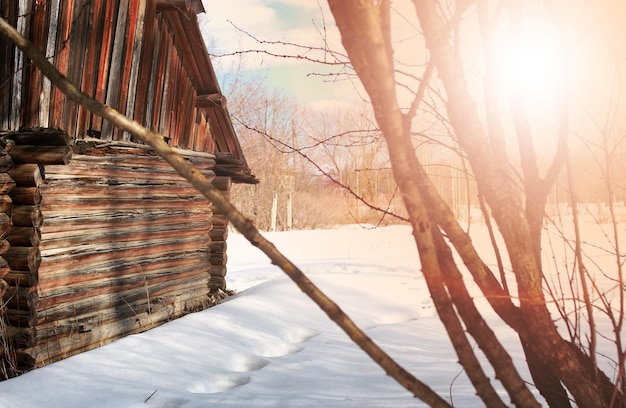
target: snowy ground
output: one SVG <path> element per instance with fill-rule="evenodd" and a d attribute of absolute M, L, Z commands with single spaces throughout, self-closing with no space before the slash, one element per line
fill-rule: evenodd
<path fill-rule="evenodd" d="M 391 379 L 361 351 L 257 249 L 248 245 L 238 233 L 229 236 L 229 287 L 237 290 L 238 294 L 214 308 L 187 316 L 145 333 L 133 336 L 0 383 L 0 408 L 57 407 L 63 408 L 176 407 L 411 407 L 424 406 Z M 419 271 L 416 252 L 408 227 L 395 226 L 376 229 L 353 227 L 323 231 L 300 231 L 271 233 L 266 235 L 291 258 L 394 358 L 458 407 L 481 406 L 459 366 L 433 309 Z M 515 336 L 501 326 L 497 332 L 505 342 L 513 344 Z M 523 361 L 521 354 L 513 352 L 515 361 Z"/>

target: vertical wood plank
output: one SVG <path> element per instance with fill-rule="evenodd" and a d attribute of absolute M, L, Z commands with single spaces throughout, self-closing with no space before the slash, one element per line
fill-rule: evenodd
<path fill-rule="evenodd" d="M 130 55 L 130 72 L 128 90 L 126 105 L 126 115 L 134 120 L 136 98 L 137 92 L 138 78 L 142 52 L 142 48 L 144 37 L 144 29 L 146 13 L 147 0 L 139 0 L 136 16 L 136 24 L 133 45 Z M 131 134 L 125 131 L 121 140 L 127 141 L 131 141 Z"/>
<path fill-rule="evenodd" d="M 72 79 L 69 75 L 69 64 L 70 48 L 76 46 L 75 41 L 79 39 L 79 34 L 72 33 L 72 25 L 74 0 L 65 0 L 61 5 L 58 21 L 58 37 L 56 40 L 57 46 L 55 52 L 55 65 L 60 72 Z M 66 96 L 58 89 L 54 89 L 52 99 L 51 114 L 52 118 L 51 123 L 54 128 L 62 128 L 67 131 L 67 125 L 68 119 L 66 106 L 68 101 Z"/>
<path fill-rule="evenodd" d="M 29 63 L 27 71 L 28 78 L 25 83 L 28 85 L 26 92 L 27 97 L 24 105 L 23 122 L 25 127 L 37 127 L 39 119 L 40 96 L 43 84 L 43 76 L 38 68 L 31 63 Z M 39 49 L 44 49 L 47 42 L 48 28 L 48 2 L 44 0 L 36 0 L 34 4 L 33 15 L 30 24 L 30 30 L 29 37 L 32 43 Z"/>
<path fill-rule="evenodd" d="M 87 43 L 81 85 L 81 90 L 87 94 L 92 96 L 95 94 L 96 78 L 98 63 L 99 51 L 101 44 L 102 25 L 104 17 L 104 0 L 92 0 L 90 11 L 90 15 L 87 38 Z M 85 135 L 90 124 L 90 112 L 82 106 L 78 106 L 77 121 L 76 131 L 78 135 Z"/>
<path fill-rule="evenodd" d="M 71 35 L 76 36 L 69 51 L 69 59 L 71 62 L 68 67 L 68 77 L 73 83 L 78 84 L 82 83 L 82 78 L 84 67 L 85 58 L 88 41 L 88 37 L 91 30 L 90 12 L 91 8 L 91 0 L 74 0 L 74 8 L 71 26 Z M 62 125 L 69 135 L 76 136 L 77 117 L 78 105 L 66 97 L 64 106 L 66 122 Z"/>
<path fill-rule="evenodd" d="M 14 77 L 20 73 L 15 70 L 15 64 L 16 50 L 6 36 L 0 36 L 0 127 L 3 129 L 10 129 L 10 120 L 13 107 L 13 87 Z M 13 1 L 0 0 L 0 15 L 13 26 L 17 26 L 18 4 Z"/>
<path fill-rule="evenodd" d="M 173 52 L 171 61 L 172 67 L 172 72 L 170 76 L 169 87 L 169 92 L 167 100 L 168 104 L 168 114 L 166 118 L 166 126 L 164 130 L 165 134 L 170 137 L 170 142 L 172 146 L 177 147 L 178 145 L 178 136 L 176 132 L 176 121 L 179 105 L 180 66 L 180 60 L 175 45 L 173 45 Z"/>
<path fill-rule="evenodd" d="M 184 97 L 184 104 L 181 117 L 182 122 L 180 127 L 181 129 L 181 137 L 182 145 L 186 149 L 193 149 L 193 131 L 195 120 L 194 116 L 195 112 L 194 106 L 195 104 L 195 89 L 189 77 L 185 75 L 186 77 Z"/>
<path fill-rule="evenodd" d="M 101 43 L 95 94 L 95 98 L 99 101 L 105 101 L 107 94 L 107 87 L 109 76 L 109 66 L 111 58 L 112 41 L 115 31 L 116 14 L 115 12 L 120 0 L 107 0 L 105 12 L 103 20 L 99 20 L 98 31 L 92 34 L 102 38 Z M 102 119 L 96 115 L 92 115 L 91 124 L 92 131 L 102 132 Z"/>
<path fill-rule="evenodd" d="M 22 104 L 25 99 L 25 90 L 23 86 L 27 78 L 24 66 L 24 56 L 21 51 L 17 50 L 15 52 L 14 74 L 12 84 L 12 90 L 13 102 L 9 122 L 9 130 L 17 130 L 21 127 L 22 121 Z M 24 36 L 28 37 L 28 21 L 32 7 L 32 1 L 28 0 L 20 0 L 18 3 L 18 11 L 16 29 Z"/>
<path fill-rule="evenodd" d="M 134 119 L 146 127 L 151 128 L 151 121 L 147 119 L 151 113 L 152 101 L 147 98 L 151 88 L 154 85 L 157 60 L 159 32 L 155 28 L 157 27 L 156 16 L 156 0 L 147 0 L 145 8 L 145 12 L 142 47 L 140 58 L 138 77 L 135 96 L 134 107 Z"/>
<path fill-rule="evenodd" d="M 56 46 L 57 34 L 59 23 L 60 0 L 50 0 L 50 21 L 47 42 L 45 52 L 46 57 L 53 63 L 56 52 Z M 51 82 L 47 77 L 43 77 L 43 87 L 40 100 L 39 123 L 40 127 L 49 127 L 51 98 L 52 88 Z"/>
<path fill-rule="evenodd" d="M 165 131 L 165 124 L 166 120 L 169 115 L 169 108 L 168 104 L 169 98 L 170 76 L 172 64 L 173 52 L 173 45 L 171 37 L 169 35 L 165 35 L 166 59 L 163 61 L 165 70 L 158 72 L 163 72 L 163 88 L 161 98 L 158 132 L 164 135 Z M 163 23 L 162 28 L 166 34 L 166 25 Z"/>
<path fill-rule="evenodd" d="M 143 124 L 150 129 L 156 129 L 156 120 L 154 119 L 156 102 L 155 104 L 157 83 L 160 79 L 160 75 L 157 75 L 160 58 L 161 46 L 161 33 L 159 30 L 161 20 L 155 19 L 154 24 L 155 28 L 155 32 L 152 37 L 153 39 L 152 53 L 150 58 L 146 57 L 144 60 L 146 67 L 150 61 L 150 69 L 147 83 L 148 82 L 145 100 L 144 104 L 137 104 L 137 109 L 140 111 L 145 110 Z M 136 113 L 136 115 L 141 115 L 141 113 Z"/>
<path fill-rule="evenodd" d="M 125 110 L 128 98 L 133 52 L 134 37 L 136 33 L 138 8 L 140 1 L 135 0 L 129 2 L 124 33 L 123 49 L 118 76 L 119 85 L 118 86 L 118 98 L 114 105 L 118 111 L 128 114 Z M 114 126 L 112 139 L 119 140 L 122 138 L 122 133 Z"/>
<path fill-rule="evenodd" d="M 117 22 L 115 26 L 115 31 L 111 58 L 108 75 L 107 93 L 105 103 L 115 109 L 119 109 L 118 102 L 122 84 L 120 83 L 121 73 L 123 66 L 124 49 L 129 8 L 129 0 L 121 0 L 117 12 Z M 114 127 L 109 121 L 104 121 L 103 124 L 101 138 L 104 140 L 114 140 Z"/>

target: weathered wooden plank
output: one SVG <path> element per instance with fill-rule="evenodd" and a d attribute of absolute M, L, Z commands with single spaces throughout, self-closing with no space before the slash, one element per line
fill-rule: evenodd
<path fill-rule="evenodd" d="M 0 128 L 5 129 L 9 129 L 13 128 L 9 123 L 14 100 L 12 93 L 12 86 L 13 78 L 20 74 L 21 70 L 16 67 L 16 49 L 12 46 L 12 42 L 5 36 L 0 36 L 0 61 L 4 61 L 0 65 L 0 78 L 5 78 L 6 80 L 0 84 Z M 18 17 L 18 5 L 13 2 L 2 2 L 3 6 L 2 13 L 3 18 L 10 24 L 15 27 L 20 28 L 17 24 Z M 16 102 L 19 106 L 19 95 Z"/>
<path fill-rule="evenodd" d="M 18 164 L 12 169 L 8 171 L 8 175 L 14 180 L 16 184 L 22 187 L 30 187 L 39 186 L 43 182 L 44 174 L 39 164 L 33 163 L 29 163 L 25 164 Z"/>
<path fill-rule="evenodd" d="M 28 69 L 25 69 L 24 56 L 22 52 L 14 52 L 14 64 L 11 76 L 12 80 L 11 94 L 12 96 L 11 111 L 8 118 L 9 129 L 16 130 L 25 125 L 21 120 L 21 115 L 23 111 L 23 107 L 27 99 L 26 94 L 27 90 L 25 86 L 28 80 Z M 28 38 L 31 15 L 32 0 L 18 2 L 16 20 L 16 30 Z M 14 49 L 12 43 L 10 48 Z"/>
<path fill-rule="evenodd" d="M 113 162 L 124 162 L 130 158 L 138 161 L 138 164 L 146 163 L 150 159 L 156 168 L 161 168 L 166 169 L 172 166 L 157 155 L 147 146 L 138 144 L 131 142 L 117 141 L 108 145 L 96 139 L 78 140 L 77 145 L 73 147 L 75 154 L 73 157 L 74 162 L 78 160 L 91 162 L 101 160 L 109 160 Z M 198 152 L 186 149 L 176 148 L 172 149 L 178 153 L 186 159 L 200 169 L 210 169 L 214 167 L 217 162 L 215 155 L 204 152 Z"/>
<path fill-rule="evenodd" d="M 38 277 L 37 273 L 29 271 L 20 271 L 10 270 L 7 274 L 4 279 L 12 286 L 18 287 L 35 287 L 38 283 Z"/>
<path fill-rule="evenodd" d="M 211 256 L 214 256 L 214 254 L 224 254 L 226 250 L 228 244 L 224 241 L 212 241 L 209 243 L 209 247 L 211 252 Z"/>
<path fill-rule="evenodd" d="M 67 164 L 71 158 L 72 152 L 71 148 L 68 146 L 44 146 L 22 145 L 16 145 L 11 150 L 11 155 L 15 163 L 27 163 L 50 164 Z"/>
<path fill-rule="evenodd" d="M 15 181 L 12 178 L 9 173 L 0 173 L 0 195 L 4 195 L 9 193 L 16 185 Z"/>
<path fill-rule="evenodd" d="M 41 193 L 38 187 L 16 187 L 11 190 L 8 196 L 4 196 L 9 198 L 13 204 L 18 205 L 38 205 L 41 201 Z M 1 213 L 6 211 L 0 211 Z"/>
<path fill-rule="evenodd" d="M 180 85 L 179 81 L 181 66 L 181 61 L 172 37 L 171 45 L 172 49 L 170 56 L 170 74 L 168 79 L 167 92 L 165 97 L 164 95 L 164 102 L 167 102 L 166 107 L 167 111 L 165 116 L 164 127 L 162 134 L 170 137 L 170 144 L 175 147 L 179 147 L 176 131 L 176 127 L 178 114 L 178 110 L 180 105 L 179 90 Z"/>
<path fill-rule="evenodd" d="M 211 252 L 211 254 L 209 260 L 212 266 L 226 266 L 227 262 L 227 256 L 225 252 L 219 252 L 215 251 L 217 252 Z"/>
<path fill-rule="evenodd" d="M 213 215 L 211 219 L 214 226 L 225 227 L 229 226 L 229 220 L 224 215 L 217 213 L 213 213 Z"/>
<path fill-rule="evenodd" d="M 185 180 L 176 173 L 162 172 L 150 172 L 149 168 L 138 167 L 133 169 L 124 166 L 120 167 L 112 165 L 95 165 L 87 172 L 87 166 L 83 166 L 78 164 L 74 164 L 62 171 L 54 166 L 45 166 L 46 178 L 49 185 L 54 185 L 54 181 L 75 179 L 82 180 L 91 180 L 104 184 L 141 184 L 145 185 L 165 183 L 181 183 Z M 211 179 L 213 173 L 211 171 L 203 172 L 207 178 Z"/>
<path fill-rule="evenodd" d="M 31 347 L 44 342 L 55 341 L 60 338 L 78 335 L 92 331 L 104 326 L 117 327 L 118 322 L 145 314 L 150 314 L 153 318 L 153 323 L 158 324 L 170 319 L 182 316 L 183 314 L 203 309 L 208 305 L 208 289 L 203 291 L 192 291 L 179 295 L 169 295 L 158 299 L 158 303 L 154 303 L 147 299 L 140 300 L 132 304 L 128 303 L 106 308 L 99 311 L 71 316 L 64 318 L 58 318 L 51 322 L 39 325 L 35 328 L 25 328 L 11 334 L 21 347 Z M 59 313 L 59 308 L 55 308 L 55 313 Z M 165 309 L 166 313 L 162 313 Z"/>
<path fill-rule="evenodd" d="M 168 291 L 182 293 L 182 287 L 188 288 L 195 279 L 199 279 L 207 283 L 209 278 L 208 265 L 203 264 L 197 265 L 192 265 L 181 266 L 174 276 L 166 273 L 142 276 L 137 274 L 82 282 L 62 286 L 56 285 L 49 288 L 39 286 L 38 291 L 38 310 L 42 310 L 59 304 L 68 303 L 76 304 L 77 300 L 93 298 L 103 295 L 107 295 L 120 297 L 130 303 L 130 297 L 125 294 L 136 294 L 139 299 L 149 298 Z M 40 276 L 40 285 L 46 282 Z M 107 303 L 100 304 L 104 310 Z"/>
<path fill-rule="evenodd" d="M 226 241 L 228 234 L 228 228 L 226 227 L 216 226 L 214 225 L 210 232 L 210 236 L 212 241 Z"/>
<path fill-rule="evenodd" d="M 182 124 L 183 126 L 181 139 L 183 140 L 182 146 L 186 149 L 193 149 L 195 134 L 194 136 L 195 112 L 196 114 L 195 105 L 196 91 L 190 78 L 188 80 L 184 99 L 185 103 L 183 107 L 184 118 Z"/>
<path fill-rule="evenodd" d="M 137 62 L 139 66 L 138 76 L 142 80 L 137 82 L 135 94 L 134 107 L 134 119 L 145 126 L 151 127 L 146 115 L 149 108 L 147 98 L 150 86 L 154 81 L 154 76 L 157 73 L 152 73 L 152 66 L 157 63 L 156 58 L 153 57 L 155 49 L 155 41 L 159 36 L 155 34 L 155 27 L 156 5 L 154 1 L 147 1 L 144 13 L 144 29 L 142 39 L 142 46 L 140 50 L 139 60 Z"/>
<path fill-rule="evenodd" d="M 165 35 L 163 45 L 167 49 L 163 55 L 164 59 L 164 70 L 160 70 L 162 77 L 162 92 L 160 100 L 160 111 L 158 115 L 159 119 L 158 126 L 158 130 L 160 134 L 165 134 L 167 137 L 167 130 L 168 132 L 170 127 L 166 126 L 166 121 L 168 124 L 171 113 L 169 104 L 170 102 L 170 87 L 172 72 L 172 61 L 175 56 L 175 51 L 173 41 L 171 35 L 169 35 L 166 23 L 161 27 Z"/>
<path fill-rule="evenodd" d="M 60 46 L 55 49 L 55 58 L 54 62 L 57 69 L 72 81 L 74 80 L 71 70 L 70 53 L 73 52 L 75 47 L 79 50 L 85 47 L 81 47 L 82 37 L 81 33 L 76 31 L 78 25 L 74 20 L 73 12 L 74 0 L 65 0 L 61 2 L 61 6 L 58 24 L 57 42 Z M 52 128 L 63 129 L 73 134 L 74 123 L 69 124 L 70 120 L 68 109 L 68 98 L 59 89 L 55 88 L 53 94 L 52 104 L 50 112 L 51 117 L 50 120 Z M 70 34 L 76 35 L 70 42 Z"/>
<path fill-rule="evenodd" d="M 20 270 L 36 272 L 38 269 L 42 259 L 39 249 L 35 247 L 24 247 L 10 246 L 6 252 L 2 256 L 13 270 Z"/>
<path fill-rule="evenodd" d="M 161 208 L 165 205 L 171 209 L 184 209 L 196 204 L 202 204 L 207 202 L 204 196 L 178 200 L 170 200 L 157 197 L 146 197 L 142 199 L 122 198 L 112 197 L 108 200 L 104 200 L 100 198 L 93 199 L 71 196 L 60 196 L 44 195 L 41 201 L 40 209 L 45 216 L 46 211 L 75 210 L 78 208 L 83 209 L 98 210 L 109 209 L 114 210 L 129 209 L 136 210 L 140 209 Z"/>
<path fill-rule="evenodd" d="M 180 180 L 177 175 L 171 174 L 163 174 L 155 173 L 152 179 L 146 177 L 138 172 L 134 173 L 130 170 L 124 173 L 115 170 L 105 169 L 94 169 L 93 173 L 87 173 L 80 171 L 73 171 L 71 170 L 66 173 L 51 175 L 47 180 L 47 185 L 51 187 L 57 187 L 71 183 L 107 185 L 133 184 L 137 185 L 150 186 L 168 184 L 179 184 Z"/>
<path fill-rule="evenodd" d="M 29 309 L 22 309 L 12 308 L 6 307 L 4 311 L 5 313 L 5 317 L 9 327 L 32 327 L 36 324 L 35 321 L 35 312 Z"/>
<path fill-rule="evenodd" d="M 41 288 L 45 290 L 73 284 L 77 285 L 87 282 L 119 278 L 129 279 L 133 278 L 146 279 L 161 276 L 169 276 L 173 279 L 177 279 L 178 272 L 191 267 L 204 272 L 208 271 L 210 265 L 207 259 L 207 253 L 193 253 L 163 254 L 152 257 L 138 257 L 130 259 L 115 259 L 87 266 L 79 265 L 69 268 L 64 272 L 42 270 Z"/>
<path fill-rule="evenodd" d="M 226 266 L 213 266 L 210 270 L 211 277 L 209 281 L 209 288 L 210 292 L 215 292 L 219 290 L 226 290 L 226 282 L 224 277 L 222 277 L 226 275 Z"/>
<path fill-rule="evenodd" d="M 23 227 L 38 227 L 42 222 L 43 218 L 41 212 L 37 206 L 21 205 L 14 205 L 11 214 L 10 220 L 14 226 Z"/>
<path fill-rule="evenodd" d="M 12 207 L 13 202 L 10 196 L 5 194 L 4 195 L 0 195 L 0 213 L 6 213 L 10 211 Z M 15 189 L 11 190 L 14 191 Z"/>
<path fill-rule="evenodd" d="M 130 224 L 127 228 L 113 229 L 104 229 L 72 230 L 45 234 L 42 241 L 38 247 L 43 251 L 55 248 L 69 248 L 87 243 L 92 245 L 101 243 L 105 244 L 113 241 L 118 243 L 136 241 L 141 241 L 148 244 L 152 241 L 159 240 L 170 239 L 174 240 L 178 239 L 195 237 L 201 242 L 203 237 L 207 242 L 209 239 L 210 224 L 204 223 L 193 224 L 185 223 L 178 227 L 174 227 L 165 225 L 161 226 L 146 226 L 140 229 Z"/>
<path fill-rule="evenodd" d="M 128 99 L 131 88 L 135 86 L 131 81 L 133 70 L 138 68 L 133 66 L 133 55 L 136 49 L 137 41 L 141 47 L 141 37 L 143 26 L 143 12 L 140 11 L 140 7 L 145 7 L 145 0 L 136 0 L 129 2 L 127 16 L 122 58 L 121 60 L 122 70 L 120 78 L 120 93 L 117 105 L 122 112 L 126 112 L 126 115 L 132 118 L 133 112 L 129 112 L 124 110 L 127 106 Z M 139 34 L 139 39 L 135 38 Z M 140 20 L 139 15 L 142 14 Z M 119 140 L 123 140 L 120 136 Z M 140 30 L 137 28 L 141 26 Z"/>
<path fill-rule="evenodd" d="M 6 150 L 0 147 L 0 172 L 4 173 L 10 170 L 14 167 L 14 163 L 12 158 Z M 1 85 L 0 88 L 1 90 Z"/>
<path fill-rule="evenodd" d="M 180 210 L 158 209 L 144 209 L 128 211 L 110 210 L 84 210 L 80 212 L 72 211 L 47 211 L 40 228 L 42 234 L 61 232 L 71 229 L 77 230 L 82 229 L 99 228 L 103 229 L 130 226 L 134 228 L 143 228 L 150 225 L 177 225 L 183 219 L 189 222 L 210 222 L 211 212 L 200 207 L 192 207 Z"/>
<path fill-rule="evenodd" d="M 154 78 L 154 82 L 151 86 L 148 96 L 148 102 L 151 106 L 149 113 L 148 111 L 150 128 L 155 130 L 160 133 L 162 131 L 160 114 L 163 101 L 163 97 L 164 79 L 166 75 L 168 54 L 169 50 L 167 43 L 168 34 L 161 14 L 157 14 L 157 32 L 160 34 L 155 42 L 155 59 L 156 64 L 153 64 L 152 71 Z"/>
<path fill-rule="evenodd" d="M 41 234 L 39 229 L 31 227 L 20 227 L 14 226 L 11 230 L 8 236 L 8 240 L 11 245 L 16 246 L 20 246 L 25 247 L 32 246 L 37 247 L 41 240 Z"/>
<path fill-rule="evenodd" d="M 110 146 L 106 147 L 97 145 L 91 146 L 86 143 L 79 141 L 74 148 L 74 154 L 72 157 L 72 164 L 79 165 L 79 162 L 107 164 L 121 166 L 134 167 L 151 166 L 156 171 L 172 171 L 171 165 L 159 157 L 154 155 L 152 151 L 140 148 L 127 147 L 121 146 L 115 149 Z M 204 153 L 198 153 L 182 149 L 174 149 L 184 157 L 195 167 L 201 170 L 212 169 L 216 163 L 215 156 Z"/>
<path fill-rule="evenodd" d="M 61 249 L 49 249 L 41 252 L 42 262 L 39 269 L 40 277 L 44 277 L 44 273 L 65 273 L 68 268 L 79 263 L 83 266 L 88 266 L 96 267 L 97 265 L 121 259 L 140 259 L 157 255 L 189 252 L 191 254 L 204 251 L 195 238 L 186 238 L 173 242 L 169 240 L 159 240 L 153 241 L 148 244 L 136 243 L 117 243 L 113 242 L 109 244 L 82 245 L 77 252 L 77 248 Z"/>
<path fill-rule="evenodd" d="M 112 39 L 114 34 L 115 20 L 115 14 L 120 0 L 107 0 L 105 3 L 106 7 L 104 13 L 100 14 L 101 18 L 98 21 L 97 30 L 90 35 L 98 37 L 100 46 L 98 48 L 100 54 L 98 59 L 99 63 L 96 78 L 95 95 L 95 99 L 101 101 L 105 100 L 107 93 L 107 86 L 109 79 L 109 67 L 111 59 Z M 96 115 L 91 115 L 91 129 L 96 132 L 101 132 L 103 119 Z"/>
<path fill-rule="evenodd" d="M 185 24 L 181 20 L 179 12 L 175 11 L 168 12 L 164 12 L 164 15 L 167 19 L 172 30 L 174 37 L 178 39 L 177 44 L 181 51 L 185 62 L 185 68 L 191 72 L 194 77 L 199 78 L 203 77 L 202 69 L 198 64 L 197 60 L 194 58 L 189 35 Z M 184 18 L 196 18 L 195 15 L 186 13 Z"/>
<path fill-rule="evenodd" d="M 10 268 L 8 265 L 8 264 L 4 258 L 0 257 L 0 279 L 4 279 L 9 272 L 10 272 Z"/>
<path fill-rule="evenodd" d="M 9 286 L 9 287 L 4 297 L 6 304 L 7 312 L 13 309 L 24 310 L 35 310 L 37 306 L 38 295 L 35 287 L 19 287 Z"/>
<path fill-rule="evenodd" d="M 33 202 L 41 202 L 41 193 L 47 197 L 70 196 L 79 197 L 83 199 L 135 199 L 139 200 L 150 199 L 195 199 L 201 196 L 199 192 L 190 186 L 175 184 L 153 185 L 148 186 L 131 184 L 115 185 L 89 184 L 82 185 L 75 182 L 67 184 L 65 188 L 61 188 L 49 185 L 43 186 L 40 190 L 36 188 L 26 188 L 16 187 L 11 191 L 10 196 L 14 198 L 15 204 L 28 204 L 15 200 L 16 198 L 21 200 L 23 195 L 23 200 Z M 38 196 L 39 200 L 34 200 L 33 196 Z M 205 198 L 203 201 L 208 204 Z M 205 206 L 209 209 L 208 205 Z"/>
<path fill-rule="evenodd" d="M 12 227 L 11 217 L 8 214 L 4 213 L 0 213 L 0 236 L 8 236 L 9 233 Z"/>
<path fill-rule="evenodd" d="M 9 284 L 5 281 L 1 279 L 0 280 L 0 300 L 4 296 L 7 291 L 9 287 Z M 3 311 L 4 307 L 4 305 L 3 304 L 1 308 L 0 306 L 0 311 Z M 2 356 L 0 353 L 0 358 L 2 358 Z M 0 347 L 1 349 L 1 345 Z"/>
<path fill-rule="evenodd" d="M 105 13 L 104 10 L 105 0 L 92 0 L 90 5 L 85 7 L 90 7 L 90 15 L 87 39 L 87 46 L 85 50 L 81 90 L 89 95 L 94 95 L 95 91 L 96 81 L 98 66 L 98 58 L 100 54 L 102 26 L 103 18 Z M 78 106 L 76 133 L 78 135 L 85 135 L 90 125 L 90 114 L 88 110 L 82 106 Z"/>
<path fill-rule="evenodd" d="M 37 128 L 32 129 L 25 129 L 15 132 L 8 133 L 5 137 L 6 139 L 11 140 L 17 145 L 46 146 L 66 146 L 74 144 L 73 138 L 68 135 L 67 132 L 55 129 Z"/>
<path fill-rule="evenodd" d="M 130 0 L 119 0 L 117 11 L 117 20 L 115 24 L 115 29 L 110 64 L 108 68 L 108 82 L 105 103 L 115 109 L 123 111 L 118 104 L 122 85 L 123 85 L 121 80 L 123 72 L 124 64 L 123 57 Z M 114 140 L 115 128 L 111 122 L 103 121 L 101 138 L 104 140 Z"/>
<path fill-rule="evenodd" d="M 49 0 L 49 13 L 48 17 L 49 21 L 49 29 L 47 37 L 47 42 L 45 50 L 45 57 L 51 60 L 55 57 L 56 51 L 56 46 L 57 34 L 59 27 L 60 0 Z M 52 83 L 49 78 L 45 77 L 43 79 L 43 84 L 39 99 L 39 126 L 46 127 L 50 127 L 50 112 Z"/>
<path fill-rule="evenodd" d="M 4 239 L 0 239 L 0 256 L 4 257 L 11 247 L 11 245 L 8 240 Z"/>
<path fill-rule="evenodd" d="M 126 104 L 126 113 L 127 117 L 137 120 L 134 116 L 139 72 L 141 61 L 142 48 L 144 37 L 144 29 L 146 13 L 147 0 L 139 0 L 136 4 L 135 14 L 131 20 L 136 23 L 133 36 L 132 47 L 128 46 L 126 62 L 130 66 L 129 73 L 129 77 Z M 125 131 L 121 140 L 130 141 L 132 136 Z"/>
<path fill-rule="evenodd" d="M 37 305 L 41 306 L 45 304 L 46 308 L 40 308 L 37 312 L 37 321 L 53 322 L 58 319 L 78 317 L 97 312 L 101 313 L 111 308 L 118 308 L 121 314 L 123 310 L 133 309 L 147 303 L 158 304 L 161 298 L 191 293 L 201 296 L 208 292 L 208 274 L 189 276 L 187 281 L 164 282 L 146 287 L 139 286 L 113 292 L 95 291 L 88 296 L 78 294 L 72 298 L 70 295 L 59 298 L 50 298 Z"/>
<path fill-rule="evenodd" d="M 39 126 L 40 98 L 43 82 L 43 75 L 39 69 L 33 64 L 28 64 L 27 73 L 28 77 L 25 80 L 27 94 L 27 98 L 23 107 L 23 127 L 30 128 Z M 33 9 L 31 19 L 30 32 L 27 36 L 37 49 L 46 49 L 49 25 L 48 10 L 50 2 L 42 2 L 38 1 Z"/>
<path fill-rule="evenodd" d="M 204 297 L 193 297 L 185 298 L 181 297 L 168 304 L 156 305 L 146 312 L 134 314 L 130 317 L 90 328 L 83 323 L 83 331 L 74 332 L 70 335 L 62 337 L 58 336 L 52 341 L 43 343 L 33 347 L 22 349 L 20 355 L 21 364 L 25 367 L 31 368 L 47 364 L 80 352 L 95 348 L 121 337 L 147 330 L 173 318 L 178 317 L 185 313 L 202 309 L 207 302 Z"/>

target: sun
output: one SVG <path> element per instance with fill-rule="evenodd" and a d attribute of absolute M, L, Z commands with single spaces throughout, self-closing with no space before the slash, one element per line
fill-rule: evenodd
<path fill-rule="evenodd" d="M 520 34 L 511 40 L 500 44 L 498 54 L 500 78 L 501 82 L 509 91 L 517 92 L 527 99 L 540 100 L 547 98 L 553 99 L 563 80 L 566 57 L 562 45 L 554 29 L 545 24 L 533 23 L 524 26 Z"/>

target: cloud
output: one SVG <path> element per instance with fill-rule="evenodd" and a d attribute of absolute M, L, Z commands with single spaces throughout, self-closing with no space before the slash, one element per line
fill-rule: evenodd
<path fill-rule="evenodd" d="M 315 2 L 296 0 L 265 1 L 261 0 L 204 0 L 206 15 L 201 17 L 201 27 L 210 50 L 214 53 L 222 54 L 253 50 L 263 50 L 278 54 L 298 55 L 304 51 L 266 43 L 260 44 L 258 40 L 268 42 L 282 42 L 313 47 L 323 47 L 326 40 L 333 47 L 341 48 L 339 36 L 325 1 L 322 7 Z M 281 65 L 292 61 L 279 59 L 272 61 L 266 56 L 254 56 L 250 54 L 245 58 L 255 64 L 263 59 L 266 65 Z"/>
<path fill-rule="evenodd" d="M 341 98 L 345 99 L 347 84 L 329 82 L 329 78 L 317 76 L 312 74 L 332 72 L 335 68 L 312 63 L 307 58 L 322 60 L 329 59 L 329 55 L 320 50 L 327 46 L 334 50 L 343 50 L 338 32 L 326 1 L 321 2 L 296 0 L 204 0 L 206 14 L 199 17 L 201 29 L 210 52 L 214 55 L 236 54 L 228 57 L 213 58 L 217 73 L 225 80 L 235 72 L 252 77 L 263 77 L 269 87 L 282 89 L 292 94 L 301 102 L 307 104 L 317 100 Z M 279 55 L 300 56 L 305 58 L 284 58 L 269 56 L 267 52 Z M 269 42 L 282 42 L 282 44 L 273 44 Z M 285 44 L 296 44 L 300 46 L 289 46 Z M 265 52 L 246 52 L 252 50 Z"/>

